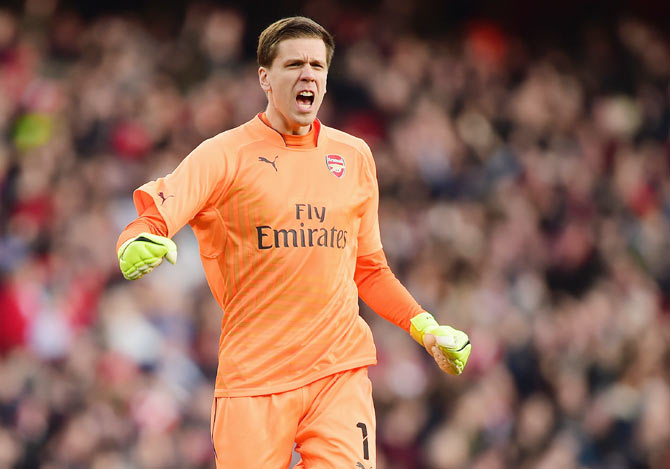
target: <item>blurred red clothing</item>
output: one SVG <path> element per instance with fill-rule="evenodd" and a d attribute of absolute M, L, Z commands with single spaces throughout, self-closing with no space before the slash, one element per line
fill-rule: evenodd
<path fill-rule="evenodd" d="M 0 354 L 4 353 L 19 345 L 24 344 L 25 340 L 26 320 L 21 312 L 17 301 L 11 288 L 7 285 L 0 284 L 0 319 Z"/>

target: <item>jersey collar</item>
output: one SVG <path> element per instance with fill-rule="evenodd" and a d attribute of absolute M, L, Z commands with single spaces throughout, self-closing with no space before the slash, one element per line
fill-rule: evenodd
<path fill-rule="evenodd" d="M 287 148 L 298 149 L 305 149 L 307 150 L 315 148 L 310 137 L 304 136 L 310 139 L 303 143 L 304 137 L 301 136 L 284 135 L 270 126 L 264 118 L 263 113 L 259 113 L 250 123 L 253 130 L 261 134 L 265 140 L 275 145 Z M 316 147 L 318 147 L 322 140 L 321 124 L 319 120 L 315 119 L 312 125 L 312 128 L 307 135 L 313 135 L 316 140 Z"/>

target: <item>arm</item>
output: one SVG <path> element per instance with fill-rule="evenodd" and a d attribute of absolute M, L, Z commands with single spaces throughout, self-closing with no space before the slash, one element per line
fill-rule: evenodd
<path fill-rule="evenodd" d="M 358 257 L 354 278 L 357 285 L 360 298 L 378 314 L 396 325 L 409 332 L 411 319 L 424 311 L 407 290 L 395 276 L 389 267 L 382 249 L 374 253 Z"/>
<path fill-rule="evenodd" d="M 119 237 L 116 246 L 118 251 L 123 244 L 130 239 L 138 236 L 142 233 L 149 233 L 160 236 L 167 237 L 167 226 L 164 220 L 160 214 L 156 206 L 153 201 L 145 206 L 137 218 L 126 227 Z"/>
<path fill-rule="evenodd" d="M 368 183 L 370 196 L 363 207 L 358 242 L 359 253 L 354 278 L 359 290 L 359 296 L 378 314 L 404 329 L 410 332 L 411 336 L 427 350 L 444 372 L 456 375 L 461 374 L 470 355 L 471 347 L 467 334 L 445 325 L 439 325 L 431 314 L 423 310 L 396 278 L 389 268 L 382 250 L 379 230 L 378 211 L 379 195 L 374 160 L 369 148 L 364 144 L 362 151 L 365 164 L 361 179 Z"/>
<path fill-rule="evenodd" d="M 170 238 L 205 207 L 219 196 L 226 181 L 226 160 L 215 139 L 208 139 L 191 152 L 173 172 L 164 177 L 145 184 L 134 192 L 133 198 L 139 217 L 127 226 L 120 236 L 117 243 L 117 254 L 124 277 L 130 280 L 138 279 L 160 264 L 164 258 L 175 264 L 177 257 L 177 246 Z"/>
<path fill-rule="evenodd" d="M 471 349 L 468 335 L 449 326 L 440 326 L 431 314 L 423 310 L 407 290 L 397 279 L 388 266 L 383 249 L 372 254 L 358 257 L 354 279 L 359 289 L 359 297 L 379 315 L 409 332 L 416 341 L 425 347 L 428 352 L 436 361 L 441 369 L 447 373 L 456 375 L 461 374 L 467 362 Z"/>

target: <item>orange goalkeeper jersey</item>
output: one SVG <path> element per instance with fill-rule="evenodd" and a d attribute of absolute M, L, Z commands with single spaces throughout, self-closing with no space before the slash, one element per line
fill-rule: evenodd
<path fill-rule="evenodd" d="M 368 146 L 360 139 L 314 122 L 314 140 L 295 138 L 293 142 L 264 123 L 260 115 L 243 125 L 222 133 L 202 143 L 169 175 L 141 186 L 133 196 L 139 213 L 154 203 L 167 226 L 167 236 L 171 237 L 186 223 L 190 224 L 198 240 L 203 267 L 211 290 L 223 312 L 215 393 L 217 397 L 269 394 L 296 388 L 335 372 L 376 363 L 376 353 L 370 329 L 358 314 L 358 293 L 354 278 L 357 257 L 381 251 L 377 212 L 378 192 L 374 162 Z"/>

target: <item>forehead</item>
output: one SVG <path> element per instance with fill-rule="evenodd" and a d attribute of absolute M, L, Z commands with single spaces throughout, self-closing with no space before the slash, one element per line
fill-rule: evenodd
<path fill-rule="evenodd" d="M 283 40 L 277 44 L 277 54 L 275 60 L 282 61 L 288 59 L 297 58 L 313 60 L 319 60 L 325 63 L 327 56 L 326 46 L 323 40 L 319 38 L 309 37 L 304 38 L 292 38 Z"/>

